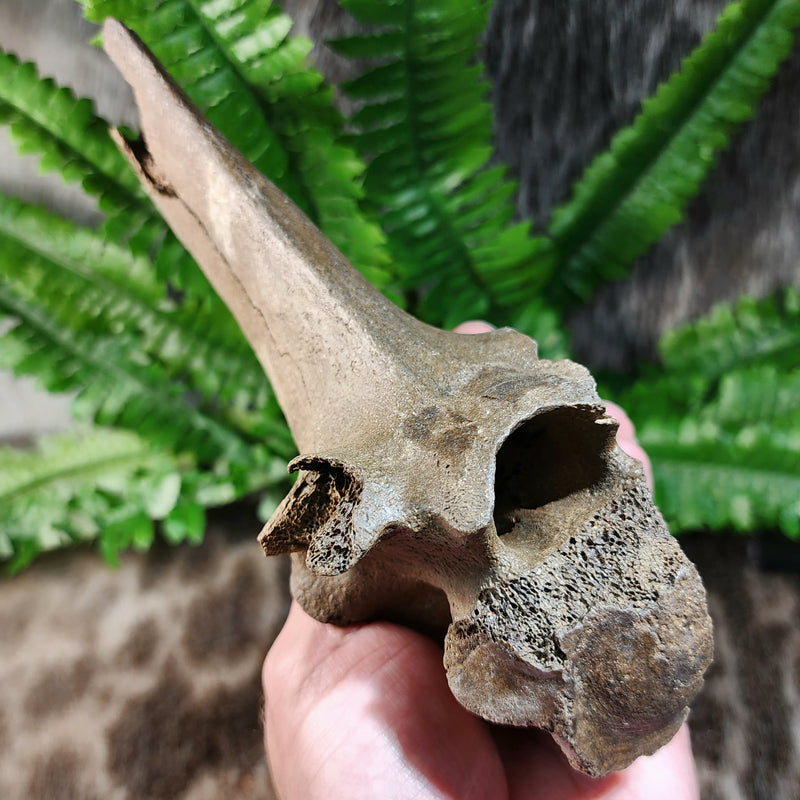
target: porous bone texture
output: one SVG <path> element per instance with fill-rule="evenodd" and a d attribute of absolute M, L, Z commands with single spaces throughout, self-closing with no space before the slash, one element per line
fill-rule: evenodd
<path fill-rule="evenodd" d="M 481 592 L 475 610 L 452 625 L 447 637 L 445 662 L 453 693 L 479 715 L 497 722 L 544 727 L 555 734 L 574 766 L 591 773 L 622 769 L 643 752 L 653 752 L 676 731 L 686 716 L 687 705 L 699 690 L 712 643 L 705 610 L 705 596 L 696 573 L 658 517 L 645 490 L 629 482 L 620 495 L 609 500 L 569 532 L 562 547 L 550 553 L 528 573 L 512 579 L 490 581 Z"/>

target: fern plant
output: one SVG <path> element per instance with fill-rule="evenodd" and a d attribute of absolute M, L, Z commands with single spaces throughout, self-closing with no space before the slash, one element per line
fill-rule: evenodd
<path fill-rule="evenodd" d="M 713 31 L 589 166 L 569 199 L 535 235 L 530 222 L 514 222 L 514 183 L 491 158 L 491 113 L 476 51 L 489 6 L 445 0 L 341 0 L 364 32 L 331 43 L 341 54 L 377 64 L 340 87 L 360 108 L 346 123 L 333 105 L 333 89 L 307 64 L 310 42 L 289 35 L 291 20 L 267 0 L 81 0 L 89 20 L 115 15 L 136 31 L 214 124 L 305 211 L 372 283 L 426 321 L 446 327 L 471 316 L 513 325 L 534 336 L 547 357 L 568 355 L 567 313 L 605 282 L 626 275 L 633 261 L 675 223 L 739 123 L 748 118 L 792 44 L 800 16 L 800 0 L 744 0 L 728 5 Z M 149 546 L 157 523 L 168 541 L 200 540 L 206 508 L 259 492 L 263 517 L 285 489 L 285 463 L 293 452 L 290 437 L 262 372 L 232 318 L 141 191 L 89 103 L 37 75 L 34 66 L 0 53 L 0 115 L 22 152 L 39 154 L 42 166 L 80 183 L 106 216 L 98 231 L 85 228 L 9 197 L 0 197 L 0 310 L 8 329 L 0 340 L 0 363 L 18 373 L 35 375 L 48 390 L 75 392 L 74 410 L 88 427 L 43 442 L 33 452 L 0 451 L 0 555 L 17 570 L 43 550 L 93 538 L 112 562 L 121 548 Z M 661 362 L 634 383 L 618 375 L 616 397 L 631 410 L 654 462 L 659 500 L 674 530 L 701 527 L 774 527 L 800 537 L 799 296 L 789 290 L 779 298 L 741 303 L 664 337 Z"/>
<path fill-rule="evenodd" d="M 659 503 L 676 531 L 706 526 L 744 531 L 769 528 L 779 529 L 792 538 L 800 537 L 800 293 L 792 288 L 759 302 L 746 297 L 732 308 L 723 306 L 714 309 L 708 317 L 666 334 L 661 343 L 662 368 L 641 380 L 620 398 L 638 421 L 640 440 L 657 466 L 655 473 Z"/>

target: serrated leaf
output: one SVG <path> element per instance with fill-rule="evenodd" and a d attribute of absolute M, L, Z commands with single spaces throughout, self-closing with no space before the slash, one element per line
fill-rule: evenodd
<path fill-rule="evenodd" d="M 745 0 L 727 5 L 715 28 L 669 79 L 647 101 L 630 127 L 616 134 L 607 152 L 596 157 L 574 188 L 572 199 L 554 211 L 548 230 L 555 243 L 556 258 L 541 266 L 551 271 L 550 295 L 564 306 L 587 300 L 600 283 L 626 276 L 631 264 L 681 218 L 685 207 L 738 125 L 753 114 L 753 109 L 781 63 L 790 52 L 796 27 L 800 24 L 800 3 L 795 0 Z"/>
<path fill-rule="evenodd" d="M 164 288 L 155 279 L 148 261 L 106 241 L 97 234 L 40 209 L 0 195 L 0 260 L 6 284 L 51 315 L 57 324 L 113 340 L 117 360 L 153 364 L 166 381 L 178 383 L 182 392 L 197 392 L 204 403 L 214 405 L 217 415 L 245 434 L 263 437 L 271 427 L 276 430 L 283 424 L 262 370 L 237 326 L 235 340 L 228 332 L 234 323 L 226 308 L 221 315 L 215 307 L 180 305 L 164 296 Z M 28 372 L 38 371 L 30 359 L 38 357 L 32 352 L 16 358 L 16 368 Z"/>
<path fill-rule="evenodd" d="M 247 461 L 250 446 L 246 438 L 224 421 L 215 417 L 213 409 L 192 408 L 182 387 L 165 379 L 163 368 L 154 363 L 134 363 L 124 338 L 96 334 L 86 329 L 74 330 L 59 324 L 52 313 L 45 313 L 36 304 L 35 298 L 26 298 L 21 292 L 0 279 L 0 307 L 19 321 L 3 338 L 5 344 L 0 350 L 0 363 L 22 374 L 35 374 L 44 385 L 69 386 L 79 391 L 75 404 L 76 411 L 83 409 L 86 417 L 104 425 L 115 425 L 139 432 L 176 453 L 193 452 L 200 462 L 212 463 L 221 457 Z"/>
<path fill-rule="evenodd" d="M 196 544 L 201 542 L 205 531 L 205 512 L 202 506 L 197 503 L 184 502 L 176 505 L 163 521 L 162 526 L 165 538 L 172 544 L 177 544 L 185 540 Z"/>
<path fill-rule="evenodd" d="M 779 529 L 793 538 L 800 533 L 798 520 L 800 493 L 800 306 L 796 289 L 791 289 L 758 301 L 745 297 L 732 307 L 718 306 L 705 317 L 665 335 L 661 343 L 665 364 L 641 379 L 619 399 L 637 425 L 640 441 L 652 459 L 659 503 L 674 531 L 696 528 Z"/>
<path fill-rule="evenodd" d="M 335 48 L 348 55 L 368 55 L 380 64 L 342 87 L 345 94 L 364 103 L 351 120 L 355 145 L 369 163 L 364 184 L 388 238 L 395 259 L 402 267 L 401 286 L 417 294 L 416 314 L 432 324 L 446 325 L 477 313 L 502 325 L 514 313 L 533 303 L 542 281 L 530 264 L 542 243 L 531 237 L 529 227 L 512 229 L 514 185 L 506 182 L 504 171 L 488 167 L 491 151 L 491 111 L 487 102 L 488 87 L 474 63 L 487 11 L 486 3 L 456 4 L 442 0 L 421 4 L 399 0 L 378 14 L 371 3 L 355 0 L 344 5 L 360 21 L 378 26 L 376 31 L 334 42 Z M 524 274 L 513 288 L 525 290 L 510 293 L 502 285 L 502 274 Z"/>
<path fill-rule="evenodd" d="M 76 98 L 72 92 L 49 79 L 40 79 L 33 63 L 22 63 L 12 54 L 0 50 L 0 106 L 4 123 L 11 125 L 12 135 L 22 151 L 40 155 L 47 170 L 65 170 L 67 179 L 78 180 L 92 178 L 102 183 L 104 191 L 119 198 L 130 198 L 139 203 L 149 204 L 138 184 L 108 133 L 108 123 L 94 114 L 89 100 Z M 96 190 L 96 183 L 89 187 Z"/>
<path fill-rule="evenodd" d="M 150 446 L 134 434 L 94 429 L 43 438 L 35 451 L 0 448 L 0 534 L 11 546 L 11 553 L 7 546 L 2 557 L 11 559 L 11 571 L 21 568 L 38 553 L 72 542 L 95 538 L 104 527 L 119 516 L 134 516 L 142 512 L 135 499 L 142 481 L 152 482 L 155 477 L 170 474 L 177 468 L 169 453 Z M 142 546 L 146 543 L 140 529 L 135 544 Z"/>
<path fill-rule="evenodd" d="M 652 459 L 656 484 L 656 499 L 673 531 L 730 528 L 742 531 L 775 528 L 795 537 L 800 516 L 800 436 L 787 437 L 765 425 L 751 427 L 742 435 L 732 435 L 721 428 L 706 426 L 700 435 L 685 437 L 682 430 L 690 421 L 659 426 L 653 421 L 639 426 L 639 440 Z"/>

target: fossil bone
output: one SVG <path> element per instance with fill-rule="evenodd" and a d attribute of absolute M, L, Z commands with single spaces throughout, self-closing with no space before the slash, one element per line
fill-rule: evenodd
<path fill-rule="evenodd" d="M 553 734 L 574 766 L 595 775 L 617 770 L 666 743 L 682 723 L 711 657 L 712 639 L 702 583 L 654 508 L 640 465 L 615 446 L 616 422 L 606 416 L 587 369 L 571 362 L 539 360 L 535 342 L 511 329 L 469 336 L 434 329 L 405 314 L 372 288 L 303 214 L 200 116 L 141 43 L 118 22 L 106 22 L 105 47 L 135 91 L 144 138 L 131 142 L 115 136 L 159 209 L 233 312 L 269 376 L 301 454 L 291 465 L 299 480 L 259 537 L 266 554 L 292 552 L 292 591 L 306 611 L 321 620 L 341 624 L 378 618 L 396 620 L 443 638 L 448 682 L 461 704 L 492 722 L 545 728 Z"/>

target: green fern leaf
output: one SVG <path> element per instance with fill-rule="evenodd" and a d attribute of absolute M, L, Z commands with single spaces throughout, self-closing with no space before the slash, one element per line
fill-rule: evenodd
<path fill-rule="evenodd" d="M 102 277 L 110 284 L 136 295 L 144 308 L 154 309 L 163 301 L 164 289 L 155 278 L 150 264 L 145 258 L 131 254 L 127 249 L 108 241 L 97 231 L 82 227 L 42 208 L 27 204 L 15 198 L 0 193 L 0 236 L 8 238 L 48 259 L 55 265 L 60 264 L 74 271 L 92 273 Z M 13 269 L 14 263 L 5 250 L 0 257 L 6 275 Z"/>
<path fill-rule="evenodd" d="M 108 492 L 101 480 L 99 492 L 91 493 L 92 471 L 81 473 L 86 480 L 80 500 L 68 505 L 66 521 L 55 526 L 42 517 L 34 524 L 39 503 L 3 506 L 8 516 L 0 516 L 0 547 L 13 540 L 13 565 L 21 567 L 39 551 L 67 543 L 69 538 L 101 535 L 101 549 L 110 560 L 120 548 L 146 544 L 147 519 L 164 519 L 170 540 L 197 539 L 202 507 L 227 503 L 267 487 L 287 487 L 286 460 L 294 450 L 284 425 L 265 435 L 265 441 L 249 441 L 208 411 L 199 410 L 179 385 L 170 384 L 156 365 L 125 360 L 125 337 L 107 338 L 66 329 L 62 320 L 14 295 L 5 282 L 0 280 L 0 306 L 14 325 L 0 340 L 0 364 L 20 374 L 34 374 L 49 391 L 77 391 L 75 415 L 135 431 L 149 448 L 180 466 L 181 492 L 173 497 L 169 490 L 177 479 L 174 469 L 164 476 L 142 473 L 142 493 L 120 484 L 119 490 L 128 500 L 122 510 L 115 501 L 112 516 L 105 506 Z M 64 312 L 78 311 L 68 295 L 64 303 Z M 8 484 L 0 464 L 0 488 Z M 29 541 L 34 531 L 43 541 Z M 92 525 L 86 519 L 104 521 Z"/>
<path fill-rule="evenodd" d="M 554 243 L 554 250 L 541 252 L 541 267 L 553 275 L 548 291 L 562 306 L 586 300 L 600 283 L 625 276 L 632 261 L 647 250 L 669 227 L 680 221 L 685 206 L 713 165 L 717 152 L 726 146 L 733 131 L 753 114 L 753 108 L 794 43 L 793 31 L 800 23 L 799 0 L 745 0 L 728 5 L 720 17 L 717 27 L 685 61 L 682 67 L 645 102 L 641 112 L 630 127 L 621 131 L 613 138 L 609 150 L 596 158 L 574 190 L 572 199 L 554 212 L 548 229 Z"/>
<path fill-rule="evenodd" d="M 760 527 L 777 528 L 794 537 L 800 536 L 800 294 L 796 289 L 788 289 L 776 296 L 756 301 L 746 297 L 733 307 L 719 306 L 704 318 L 665 335 L 661 343 L 664 365 L 640 380 L 619 400 L 636 421 L 640 440 L 653 461 L 658 503 L 675 531 L 701 527 L 749 530 Z"/>
<path fill-rule="evenodd" d="M 68 89 L 57 86 L 51 79 L 40 79 L 33 63 L 22 63 L 12 54 L 0 51 L 0 122 L 9 125 L 11 134 L 22 154 L 40 155 L 43 170 L 60 171 L 66 181 L 80 181 L 88 193 L 120 208 L 145 207 L 149 205 L 134 176 L 108 134 L 108 124 L 94 114 L 90 101 L 76 98 Z"/>
<path fill-rule="evenodd" d="M 76 98 L 70 90 L 57 86 L 51 79 L 40 79 L 33 64 L 19 62 L 15 56 L 0 51 L 0 122 L 8 125 L 21 154 L 38 154 L 42 170 L 59 172 L 66 181 L 79 181 L 86 192 L 95 198 L 107 218 L 102 229 L 106 237 L 117 242 L 129 242 L 139 253 L 150 252 L 174 238 L 139 185 L 138 181 L 110 137 L 108 122 L 94 114 L 90 100 Z M 222 308 L 207 281 L 186 252 L 179 246 L 163 269 L 166 274 L 164 285 L 169 281 L 174 285 L 194 289 L 193 294 L 211 307 Z"/>
<path fill-rule="evenodd" d="M 117 341 L 119 357 L 140 362 L 145 358 L 162 368 L 166 380 L 179 383 L 184 391 L 197 393 L 204 407 L 213 407 L 220 418 L 244 434 L 254 437 L 273 436 L 284 427 L 278 409 L 262 370 L 241 333 L 234 342 L 218 334 L 221 318 L 205 309 L 187 308 L 163 297 L 163 289 L 155 280 L 148 261 L 104 240 L 95 232 L 81 228 L 47 212 L 0 195 L 0 243 L 4 243 L 0 262 L 6 282 L 48 313 L 58 324 L 77 332 L 84 328 Z"/>
<path fill-rule="evenodd" d="M 733 306 L 719 304 L 705 317 L 666 333 L 658 344 L 663 366 L 649 371 L 627 391 L 622 401 L 625 408 L 636 418 L 651 416 L 666 417 L 698 412 L 723 390 L 723 382 L 727 381 L 726 395 L 743 381 L 751 370 L 771 372 L 782 381 L 791 379 L 800 365 L 800 292 L 792 287 L 773 296 L 758 300 L 746 296 Z M 753 386 L 762 395 L 760 400 L 748 395 L 748 404 L 754 413 L 772 408 L 775 400 L 766 391 L 770 385 L 773 393 L 780 389 L 763 375 Z M 781 392 L 792 391 L 784 387 Z"/>
<path fill-rule="evenodd" d="M 188 462 L 180 463 L 166 451 L 156 449 L 131 433 L 98 429 L 88 429 L 41 439 L 36 450 L 0 449 L 0 560 L 8 560 L 11 572 L 21 569 L 38 553 L 75 543 L 99 538 L 103 553 L 113 563 L 119 550 L 131 546 L 146 549 L 152 540 L 152 519 L 166 519 L 174 509 L 181 493 L 182 473 L 192 466 Z"/>
<path fill-rule="evenodd" d="M 681 422 L 663 423 L 652 421 L 639 427 L 639 439 L 653 461 L 656 486 L 656 499 L 673 531 L 731 528 L 744 532 L 768 528 L 779 529 L 792 538 L 800 538 L 800 435 L 796 426 L 789 432 L 776 430 L 773 426 L 762 423 L 752 424 L 733 433 L 712 422 L 699 423 L 692 418 Z"/>
<path fill-rule="evenodd" d="M 477 44 L 486 21 L 487 3 L 463 4 L 442 0 L 420 3 L 410 0 L 376 4 L 359 0 L 344 0 L 342 5 L 361 22 L 381 26 L 377 32 L 330 43 L 345 55 L 378 58 L 380 65 L 342 86 L 345 93 L 364 104 L 351 120 L 356 148 L 368 162 L 365 189 L 388 237 L 395 260 L 403 266 L 402 286 L 418 296 L 415 314 L 432 323 L 448 327 L 468 317 L 484 317 L 503 324 L 516 322 L 541 286 L 541 277 L 527 265 L 545 242 L 530 237 L 528 224 L 511 225 L 513 184 L 505 181 L 504 170 L 487 167 L 491 152 L 491 121 L 487 84 L 480 78 L 480 69 L 470 65 L 477 56 Z M 508 277 L 525 272 L 524 290 Z"/>
<path fill-rule="evenodd" d="M 18 374 L 34 375 L 50 392 L 79 391 L 72 408 L 76 416 L 102 425 L 126 428 L 179 455 L 189 453 L 205 468 L 244 469 L 269 462 L 275 456 L 260 442 L 254 442 L 232 427 L 212 405 L 199 406 L 181 383 L 170 381 L 162 366 L 143 356 L 132 361 L 127 335 L 107 336 L 86 327 L 76 331 L 63 323 L 70 315 L 76 313 L 75 295 L 67 294 L 44 308 L 38 298 L 29 298 L 30 287 L 15 285 L 3 277 L 0 281 L 0 308 L 17 323 L 1 339 L 0 364 Z M 276 450 L 282 446 L 285 459 L 287 438 L 280 429 L 274 431 L 271 443 Z"/>
<path fill-rule="evenodd" d="M 771 363 L 741 368 L 723 376 L 720 380 L 717 395 L 716 418 L 728 429 L 734 429 L 738 426 L 748 424 L 755 419 L 769 420 L 772 427 L 787 431 L 800 430 L 800 359 L 796 359 L 794 366 L 787 371 Z"/>
<path fill-rule="evenodd" d="M 129 432 L 99 428 L 81 428 L 67 433 L 42 437 L 33 451 L 0 447 L 0 561 L 6 561 L 9 572 L 19 571 L 40 553 L 94 539 L 107 561 L 118 565 L 118 552 L 132 547 L 139 550 L 148 549 L 155 535 L 154 521 L 159 522 L 165 538 L 173 545 L 185 540 L 199 544 L 205 530 L 205 508 L 240 497 L 228 474 L 198 471 L 191 457 L 177 457 Z M 286 473 L 273 464 L 251 476 L 252 489 L 286 486 Z"/>
<path fill-rule="evenodd" d="M 719 305 L 703 318 L 666 334 L 658 346 L 666 369 L 672 371 L 688 371 L 705 374 L 710 381 L 737 366 L 770 362 L 779 367 L 789 368 L 797 366 L 800 349 L 800 290 L 791 287 L 776 295 L 758 300 L 748 297 L 741 298 L 735 306 Z"/>

